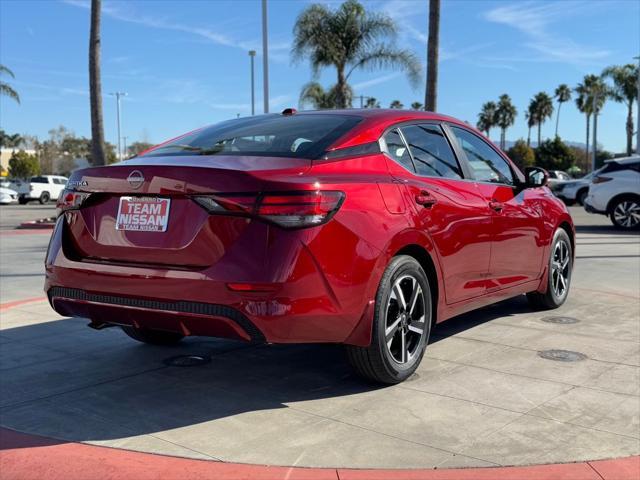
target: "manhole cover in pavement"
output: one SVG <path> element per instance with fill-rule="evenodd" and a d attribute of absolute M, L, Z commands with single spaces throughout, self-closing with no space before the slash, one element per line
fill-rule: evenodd
<path fill-rule="evenodd" d="M 556 324 L 574 324 L 579 322 L 580 320 L 577 319 L 573 317 L 563 316 L 549 316 L 551 317 L 546 317 L 542 318 L 543 323 L 544 322 Z"/>
<path fill-rule="evenodd" d="M 190 367 L 202 365 L 207 364 L 211 361 L 211 357 L 206 355 L 180 355 L 165 359 L 162 362 L 169 366 L 186 367 Z"/>
<path fill-rule="evenodd" d="M 574 362 L 584 360 L 588 358 L 587 356 L 579 352 L 570 351 L 566 350 L 557 350 L 553 349 L 553 350 L 538 351 L 538 355 L 542 358 L 555 361 L 568 362 Z"/>

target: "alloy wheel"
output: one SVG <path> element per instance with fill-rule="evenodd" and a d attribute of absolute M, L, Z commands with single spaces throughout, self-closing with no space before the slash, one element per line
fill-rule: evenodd
<path fill-rule="evenodd" d="M 568 290 L 570 269 L 570 251 L 569 246 L 566 241 L 561 239 L 555 244 L 551 266 L 552 286 L 554 293 L 558 298 L 562 298 Z"/>
<path fill-rule="evenodd" d="M 424 293 L 417 279 L 411 275 L 403 275 L 394 282 L 387 304 L 386 312 L 385 335 L 386 344 L 388 351 L 395 362 L 402 364 L 409 363 L 420 350 L 422 338 L 425 333 L 426 305 Z"/>
<path fill-rule="evenodd" d="M 640 205 L 634 201 L 622 201 L 614 208 L 613 216 L 616 223 L 621 226 L 627 228 L 632 228 L 640 224 Z"/>

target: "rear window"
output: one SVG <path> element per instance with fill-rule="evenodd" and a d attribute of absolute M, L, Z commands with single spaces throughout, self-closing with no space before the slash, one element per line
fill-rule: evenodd
<path fill-rule="evenodd" d="M 33 177 L 30 179 L 30 183 L 43 183 L 47 184 L 49 183 L 47 177 L 39 176 L 35 177 Z"/>
<path fill-rule="evenodd" d="M 633 170 L 640 173 L 640 160 L 636 161 L 628 162 L 621 162 L 619 163 L 615 161 L 608 162 L 602 169 L 600 173 L 605 173 L 626 170 Z"/>
<path fill-rule="evenodd" d="M 251 117 L 223 122 L 197 131 L 147 153 L 143 157 L 164 156 L 210 155 L 235 155 L 316 158 L 323 154 L 328 147 L 360 121 L 360 117 L 328 114 L 294 115 L 289 116 L 275 115 Z"/>

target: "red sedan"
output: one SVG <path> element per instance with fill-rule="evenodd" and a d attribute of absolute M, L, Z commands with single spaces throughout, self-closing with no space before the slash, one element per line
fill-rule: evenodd
<path fill-rule="evenodd" d="M 530 167 L 524 174 L 480 133 L 463 122 L 433 113 L 378 109 L 306 112 L 287 109 L 283 113 L 237 119 L 194 131 L 119 164 L 75 171 L 59 200 L 60 215 L 46 256 L 46 290 L 52 307 L 61 315 L 87 317 L 95 329 L 117 325 L 137 341 L 170 345 L 192 334 L 274 343 L 332 342 L 345 344 L 351 364 L 359 374 L 383 383 L 397 383 L 409 377 L 420 363 L 433 325 L 456 315 L 523 293 L 538 308 L 556 308 L 566 300 L 571 279 L 575 233 L 567 208 L 547 189 L 545 170 Z"/>

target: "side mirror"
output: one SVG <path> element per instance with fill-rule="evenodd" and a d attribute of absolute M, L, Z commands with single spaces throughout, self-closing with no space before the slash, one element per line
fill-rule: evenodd
<path fill-rule="evenodd" d="M 545 186 L 548 182 L 549 176 L 548 172 L 544 169 L 539 167 L 527 167 L 525 170 L 525 188 L 537 188 Z"/>

